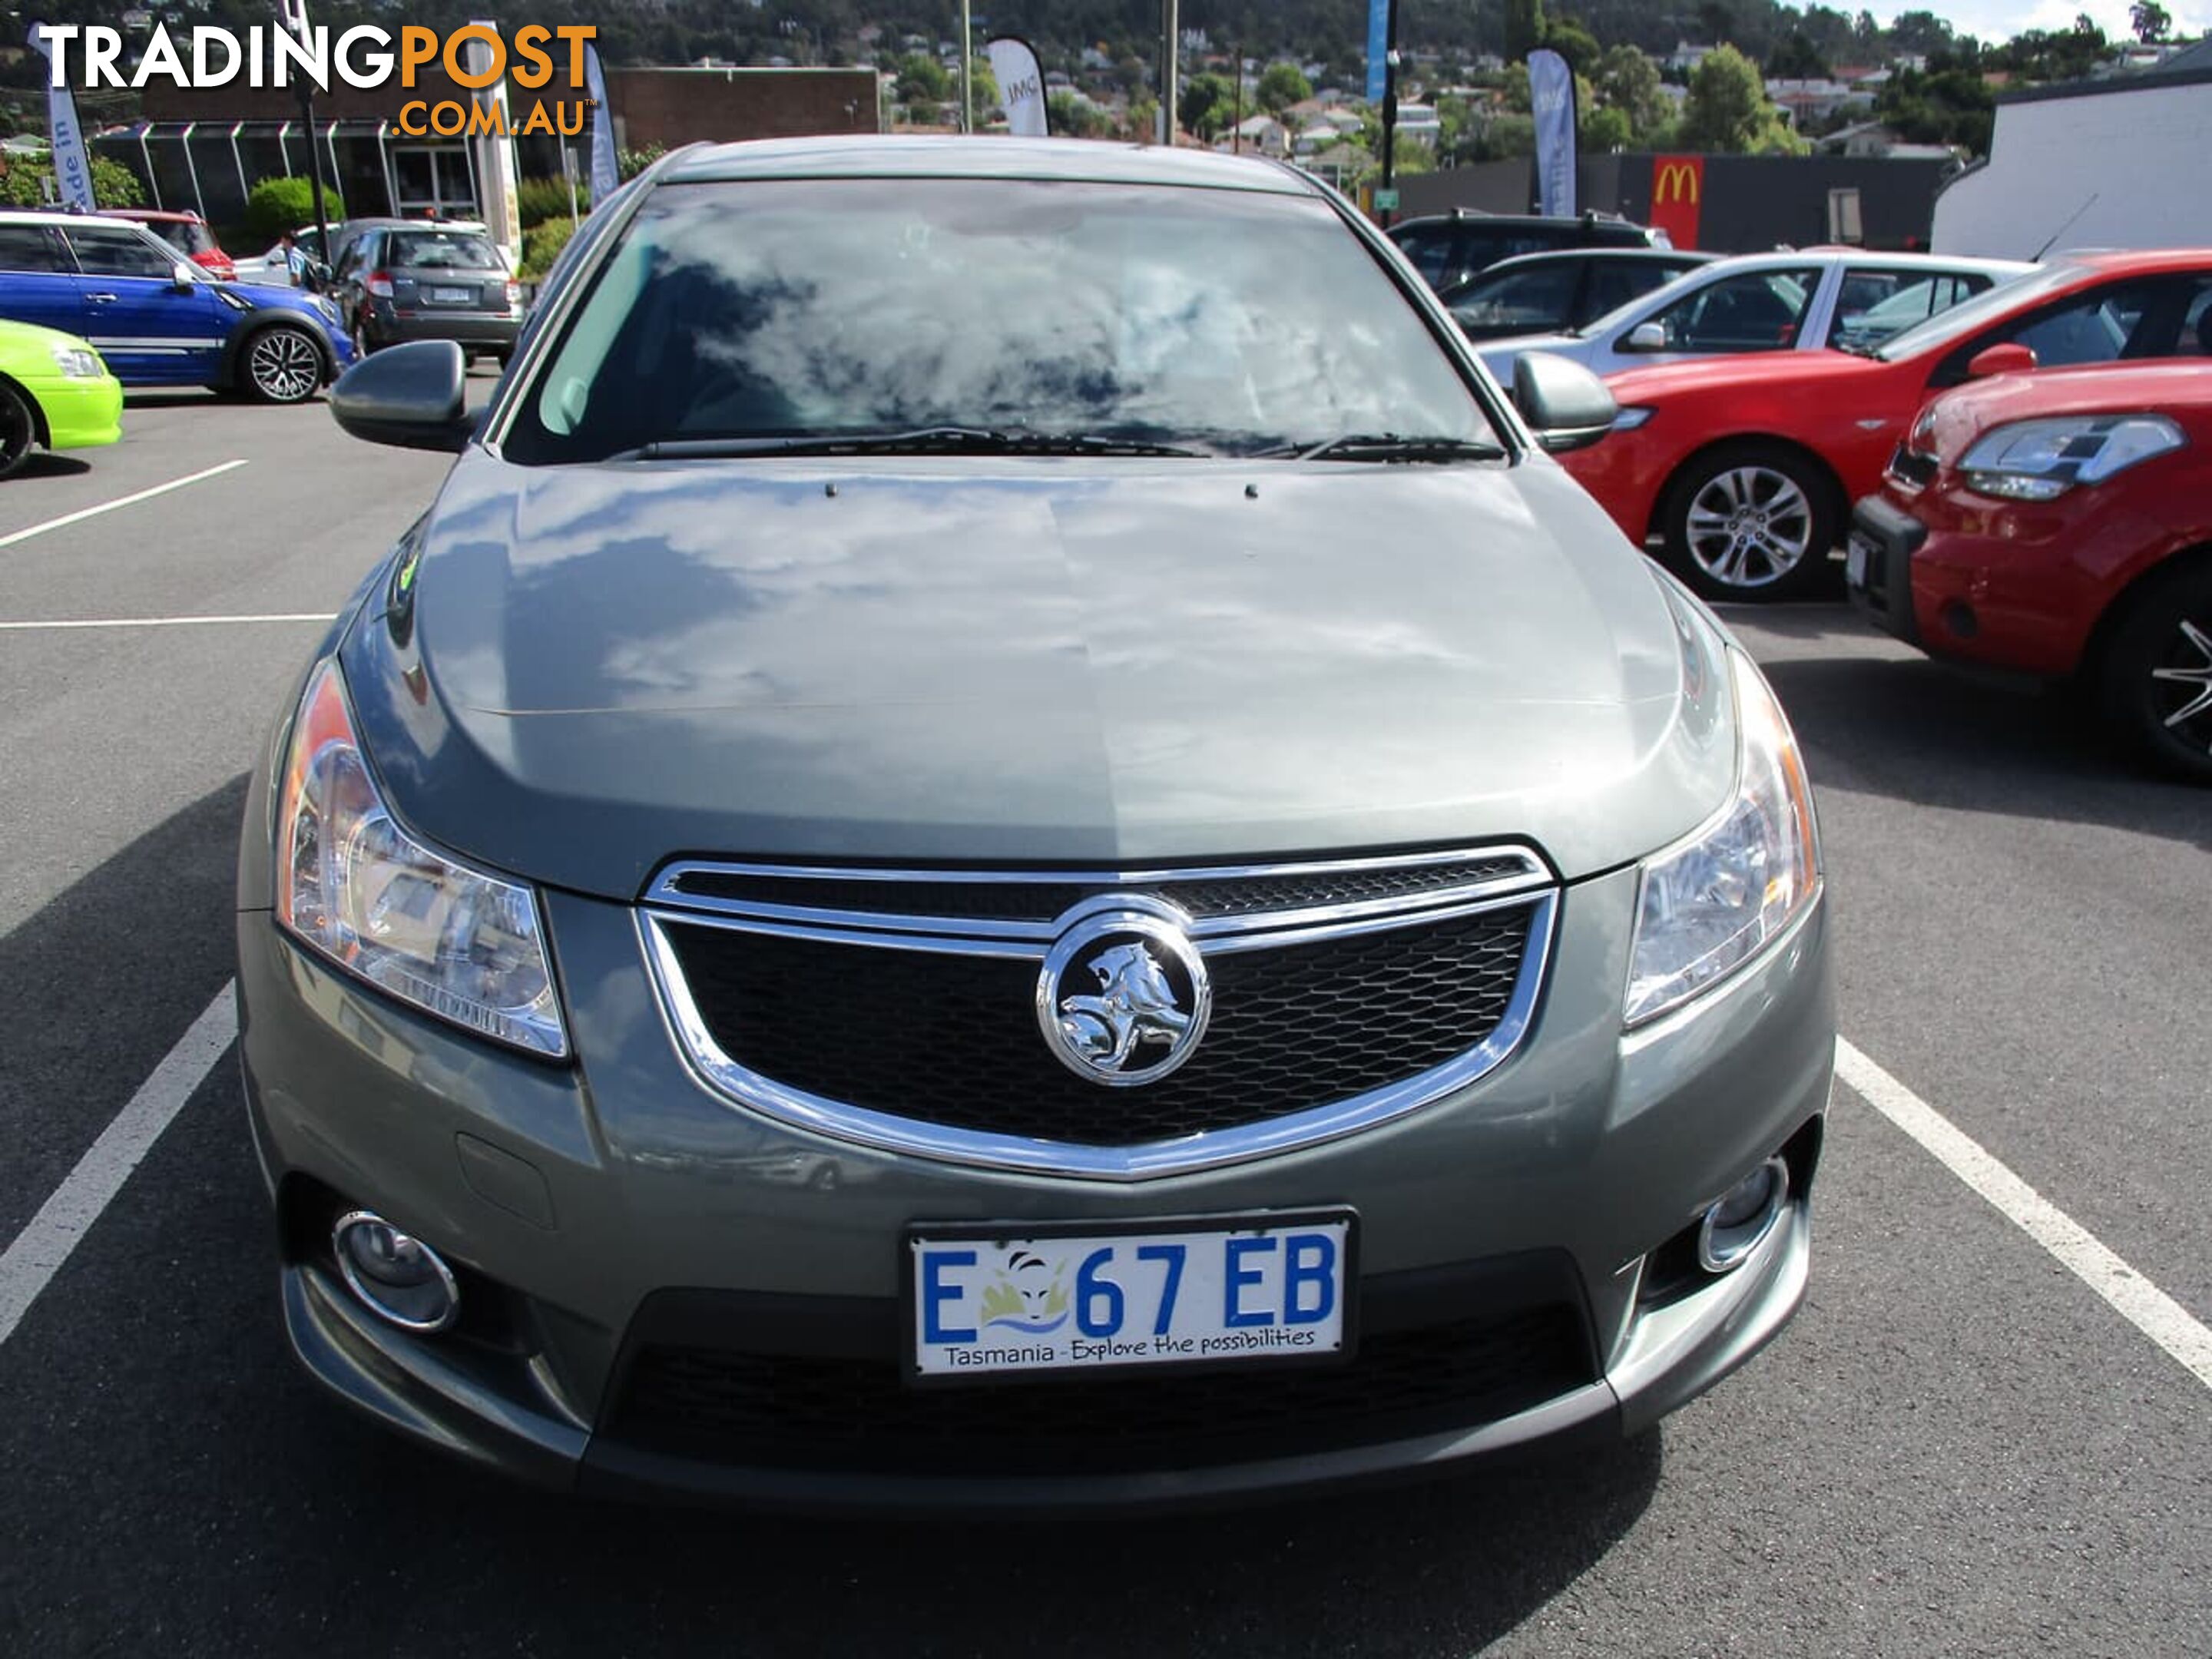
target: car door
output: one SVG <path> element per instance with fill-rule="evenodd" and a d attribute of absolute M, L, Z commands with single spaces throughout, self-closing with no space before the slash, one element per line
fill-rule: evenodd
<path fill-rule="evenodd" d="M 372 231 L 351 239 L 340 255 L 331 278 L 331 296 L 341 310 L 346 329 L 350 332 L 358 327 L 365 273 L 374 268 L 381 233 Z"/>
<path fill-rule="evenodd" d="M 59 234 L 50 227 L 32 223 L 0 223 L 0 319 L 58 329 L 76 336 L 86 333 L 83 307 L 72 258 Z"/>
<path fill-rule="evenodd" d="M 1796 344 L 1826 272 L 1819 264 L 1738 271 L 1705 283 L 1615 331 L 1604 347 L 1610 359 L 1594 365 L 1602 374 L 1632 367 L 1676 361 L 1682 356 L 1789 349 Z M 1642 350 L 1628 346 L 1628 337 L 1638 330 L 1656 323 L 1663 331 L 1663 343 Z"/>
<path fill-rule="evenodd" d="M 130 385 L 204 385 L 215 382 L 233 314 L 222 303 L 218 288 L 187 263 L 186 281 L 176 280 L 177 256 L 161 240 L 125 227 L 70 226 L 65 234 L 79 267 L 78 283 L 85 309 L 87 337 L 99 349 L 118 377 Z"/>

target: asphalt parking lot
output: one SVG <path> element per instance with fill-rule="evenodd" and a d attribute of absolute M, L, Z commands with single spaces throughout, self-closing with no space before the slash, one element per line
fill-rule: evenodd
<path fill-rule="evenodd" d="M 0 1237 L 74 1240 L 57 1271 L 11 1253 L 0 1284 L 0 1652 L 542 1653 L 2174 1654 L 2212 1653 L 2212 1022 L 2204 1018 L 2212 903 L 2212 796 L 2137 774 L 2062 700 L 1960 678 L 1868 633 L 1839 602 L 1734 616 L 1799 726 L 1820 793 L 1838 936 L 1845 1076 L 1832 1114 L 1809 1303 L 1774 1349 L 1654 1433 L 1600 1455 L 1547 1459 L 1417 1489 L 1193 1518 L 979 1528 L 813 1521 L 596 1506 L 514 1489 L 358 1425 L 295 1373 L 278 1326 L 270 1224 L 228 1057 L 165 1063 L 229 980 L 232 865 L 245 771 L 325 617 L 435 489 L 443 461 L 347 441 L 323 410 L 240 407 L 198 395 L 131 399 L 125 444 L 83 460 L 41 459 L 0 491 Z M 104 1130 L 181 1101 L 135 1171 Z M 112 1200 L 54 1220 L 55 1198 L 88 1166 L 119 1182 Z"/>

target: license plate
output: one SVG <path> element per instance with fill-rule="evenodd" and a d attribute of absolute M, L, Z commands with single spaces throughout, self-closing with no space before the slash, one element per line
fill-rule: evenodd
<path fill-rule="evenodd" d="M 1869 538 L 1856 532 L 1848 537 L 1846 552 L 1846 575 L 1849 585 L 1863 588 L 1867 584 L 1867 573 L 1872 562 L 1880 556 L 1879 550 Z"/>
<path fill-rule="evenodd" d="M 908 1357 L 913 1375 L 929 1378 L 1012 1372 L 1325 1358 L 1346 1352 L 1352 1218 L 1339 1212 L 1139 1231 L 1046 1231 L 1010 1237 L 931 1230 L 908 1237 Z"/>
<path fill-rule="evenodd" d="M 474 289 L 464 288 L 432 288 L 429 297 L 435 302 L 464 304 L 473 303 L 477 296 Z"/>

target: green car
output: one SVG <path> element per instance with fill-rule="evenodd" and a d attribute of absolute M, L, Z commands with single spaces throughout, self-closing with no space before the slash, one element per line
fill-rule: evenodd
<path fill-rule="evenodd" d="M 0 321 L 0 479 L 16 473 L 36 446 L 56 451 L 106 446 L 119 441 L 123 388 L 87 340 L 63 331 L 18 322 Z"/>

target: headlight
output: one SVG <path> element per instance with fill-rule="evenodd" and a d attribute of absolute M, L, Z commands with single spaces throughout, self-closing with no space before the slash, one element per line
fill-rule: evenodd
<path fill-rule="evenodd" d="M 1624 1020 L 1632 1026 L 1670 1010 L 1727 977 L 1780 934 L 1810 901 L 1820 885 L 1819 851 L 1812 799 L 1796 740 L 1771 690 L 1747 657 L 1730 652 L 1738 719 L 1738 769 L 1735 795 L 1721 813 L 1685 842 L 1644 863 Z"/>
<path fill-rule="evenodd" d="M 279 921 L 305 944 L 390 994 L 441 1018 L 538 1054 L 564 1057 L 568 1046 L 533 890 L 458 864 L 413 838 L 395 822 L 381 798 L 360 747 L 335 659 L 320 663 L 310 681 L 294 727 L 281 787 L 276 828 L 276 912 Z"/>
<path fill-rule="evenodd" d="M 104 366 L 97 353 L 88 349 L 57 346 L 52 349 L 52 358 L 62 374 L 70 378 L 99 378 L 105 374 Z"/>
<path fill-rule="evenodd" d="M 2020 422 L 1996 428 L 1972 446 L 1958 464 L 1968 489 L 2003 499 L 2042 501 L 2056 498 L 2075 485 L 2097 483 L 2136 464 L 2182 447 L 2186 441 L 2177 423 L 2154 413 L 2069 416 Z"/>

